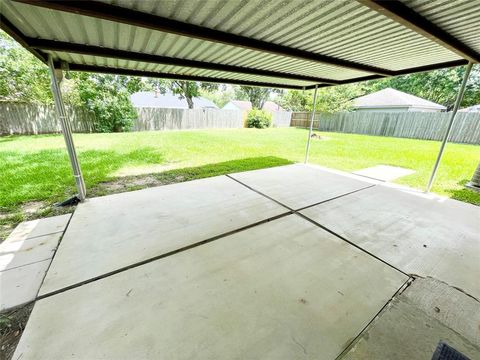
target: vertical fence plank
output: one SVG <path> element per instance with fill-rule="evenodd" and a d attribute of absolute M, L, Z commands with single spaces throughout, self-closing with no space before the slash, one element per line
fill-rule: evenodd
<path fill-rule="evenodd" d="M 61 127 L 57 117 L 53 106 L 10 102 L 0 102 L 0 135 L 25 134 L 57 133 L 61 132 Z M 71 122 L 73 132 L 94 132 L 94 125 L 95 115 L 85 109 L 67 107 L 67 113 Z"/>
<path fill-rule="evenodd" d="M 326 131 L 397 137 L 431 140 L 442 140 L 448 121 L 449 113 L 415 112 L 399 112 L 395 113 L 381 112 L 344 112 L 342 113 L 329 114 L 317 113 L 315 115 L 314 127 L 321 131 Z M 450 141 L 459 143 L 480 144 L 480 113 L 468 113 L 458 112 L 456 118 L 451 136 Z M 293 112 L 291 116 L 291 127 L 308 127 L 308 118 L 310 113 L 306 112 Z"/>

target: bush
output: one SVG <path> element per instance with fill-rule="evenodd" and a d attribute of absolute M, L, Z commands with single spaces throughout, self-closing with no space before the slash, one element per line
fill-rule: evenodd
<path fill-rule="evenodd" d="M 247 119 L 247 127 L 250 128 L 260 128 L 258 129 L 266 128 L 270 127 L 272 123 L 272 117 L 271 113 L 266 112 L 262 110 L 254 109 L 252 109 L 249 113 Z"/>
<path fill-rule="evenodd" d="M 97 97 L 91 104 L 91 109 L 95 112 L 96 118 L 95 128 L 96 132 L 121 132 L 130 130 L 137 116 L 136 112 L 127 95 L 123 94 L 118 94 L 118 96 L 104 96 L 103 98 Z"/>

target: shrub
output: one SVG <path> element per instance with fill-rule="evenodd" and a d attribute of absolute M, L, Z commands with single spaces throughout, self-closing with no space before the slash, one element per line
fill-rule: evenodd
<path fill-rule="evenodd" d="M 136 112 L 131 103 L 127 95 L 123 94 L 118 94 L 118 96 L 111 96 L 97 97 L 91 104 L 92 109 L 95 113 L 96 117 L 95 131 L 99 132 L 118 132 L 129 131 L 133 124 L 137 116 Z"/>
<path fill-rule="evenodd" d="M 266 128 L 270 127 L 272 123 L 272 117 L 271 113 L 266 112 L 262 110 L 254 109 L 252 109 L 249 113 L 247 119 L 247 127 L 250 128 L 260 128 L 258 129 Z"/>

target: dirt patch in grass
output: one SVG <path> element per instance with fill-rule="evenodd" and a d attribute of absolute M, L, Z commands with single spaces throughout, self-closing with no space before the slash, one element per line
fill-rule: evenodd
<path fill-rule="evenodd" d="M 7 213 L 2 213 L 0 220 L 0 244 L 4 241 L 20 222 L 27 221 L 48 217 L 61 215 L 74 212 L 75 206 L 58 207 L 53 204 L 49 204 L 45 202 L 30 202 L 30 203 L 22 205 L 19 208 Z"/>
<path fill-rule="evenodd" d="M 10 360 L 13 356 L 16 347 L 24 330 L 30 314 L 33 308 L 33 303 L 16 309 L 0 314 L 0 360 Z"/>
<path fill-rule="evenodd" d="M 21 208 L 22 213 L 23 213 L 28 216 L 29 215 L 33 215 L 36 213 L 42 212 L 40 211 L 47 206 L 44 202 L 36 201 L 32 201 L 34 202 L 29 202 L 22 205 Z"/>
<path fill-rule="evenodd" d="M 158 173 L 145 174 L 133 176 L 115 177 L 108 181 L 101 182 L 91 187 L 87 188 L 87 197 L 89 198 L 137 190 L 152 187 L 176 183 L 209 177 L 238 172 L 291 164 L 292 162 L 285 159 L 270 156 L 266 157 L 249 158 L 234 160 L 194 167 L 189 167 L 165 171 Z M 0 222 L 0 243 L 7 238 L 13 229 L 21 222 L 41 218 L 71 213 L 75 210 L 75 206 L 61 207 L 57 207 L 54 203 L 43 201 L 31 201 L 20 205 L 9 212 L 5 212 L 1 213 Z"/>
<path fill-rule="evenodd" d="M 159 173 L 175 169 L 183 167 L 181 163 L 168 163 L 166 164 L 153 164 L 141 166 L 127 166 L 123 167 L 112 174 L 115 177 L 126 177 L 144 175 L 148 175 L 154 173 Z"/>

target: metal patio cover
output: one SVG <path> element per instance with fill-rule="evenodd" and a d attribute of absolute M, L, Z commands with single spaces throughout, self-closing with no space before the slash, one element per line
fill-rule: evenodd
<path fill-rule="evenodd" d="M 122 74 L 226 83 L 300 89 L 335 85 L 465 64 L 480 62 L 480 0 L 405 0 L 401 1 L 351 0 L 174 0 L 148 1 L 114 0 L 96 1 L 71 1 L 1 0 L 0 5 L 0 27 L 43 61 L 51 54 L 56 66 L 72 70 Z"/>

